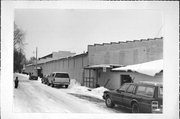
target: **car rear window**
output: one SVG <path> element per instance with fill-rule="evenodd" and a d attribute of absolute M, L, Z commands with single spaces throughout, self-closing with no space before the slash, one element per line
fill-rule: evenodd
<path fill-rule="evenodd" d="M 56 73 L 56 76 L 54 77 L 61 78 L 69 78 L 69 75 L 66 73 Z"/>
<path fill-rule="evenodd" d="M 146 87 L 142 86 L 138 86 L 136 93 L 138 95 L 144 95 L 145 93 L 145 91 Z"/>
<path fill-rule="evenodd" d="M 153 97 L 154 95 L 154 87 L 147 87 L 145 93 L 146 96 Z"/>
<path fill-rule="evenodd" d="M 139 86 L 138 87 L 136 93 L 138 95 L 144 96 L 153 97 L 154 96 L 154 92 L 155 88 L 153 87 Z"/>

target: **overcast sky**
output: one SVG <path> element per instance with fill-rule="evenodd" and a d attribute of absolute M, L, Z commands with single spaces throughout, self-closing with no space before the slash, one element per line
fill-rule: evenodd
<path fill-rule="evenodd" d="M 161 12 L 153 10 L 93 10 L 89 10 L 67 9 L 63 10 L 61 9 L 55 10 L 51 9 L 16 9 L 15 12 L 15 22 L 19 27 L 25 31 L 25 41 L 27 44 L 25 47 L 26 59 L 28 59 L 36 54 L 32 54 L 36 47 L 38 47 L 38 57 L 44 56 L 53 52 L 62 51 L 69 51 L 77 53 L 82 53 L 83 51 L 87 51 L 87 45 L 92 45 L 95 43 L 105 43 L 123 41 L 144 39 L 157 37 L 161 37 L 162 35 L 163 21 L 162 23 L 163 18 Z"/>

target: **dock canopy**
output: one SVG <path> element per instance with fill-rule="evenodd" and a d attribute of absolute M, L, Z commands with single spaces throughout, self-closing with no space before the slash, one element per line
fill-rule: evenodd
<path fill-rule="evenodd" d="M 91 65 L 83 68 L 86 69 L 94 69 L 107 68 L 111 68 L 109 69 L 120 67 L 122 65 L 112 64 L 101 64 L 97 65 Z"/>
<path fill-rule="evenodd" d="M 152 76 L 155 76 L 156 74 L 161 72 L 162 70 L 163 72 L 163 60 L 161 59 L 162 60 L 157 60 L 144 63 L 132 65 L 130 65 L 123 67 L 114 68 L 111 70 L 116 71 L 129 71 L 136 72 Z"/>

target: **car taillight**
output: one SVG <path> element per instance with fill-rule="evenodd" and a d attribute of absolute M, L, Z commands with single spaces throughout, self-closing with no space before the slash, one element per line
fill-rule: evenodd
<path fill-rule="evenodd" d="M 152 101 L 151 103 L 152 111 L 156 110 L 157 108 L 158 110 L 158 101 Z"/>
<path fill-rule="evenodd" d="M 163 105 L 160 105 L 160 108 L 163 108 Z"/>

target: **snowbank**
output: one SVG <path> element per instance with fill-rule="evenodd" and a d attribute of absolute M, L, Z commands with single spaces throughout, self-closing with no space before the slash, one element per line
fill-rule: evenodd
<path fill-rule="evenodd" d="M 18 73 L 14 73 L 14 80 L 16 76 L 17 78 L 17 76 L 22 79 L 26 79 L 25 80 L 29 79 L 29 75 Z M 39 76 L 37 81 L 40 82 L 41 82 L 41 78 Z"/>
<path fill-rule="evenodd" d="M 16 76 L 23 78 L 28 78 L 29 80 L 29 75 L 18 73 L 14 73 L 14 80 Z"/>
<path fill-rule="evenodd" d="M 78 83 L 75 79 L 71 79 L 71 83 L 69 87 L 70 92 L 72 93 L 84 95 L 91 96 L 95 97 L 99 99 L 102 99 L 103 93 L 104 91 L 109 90 L 103 87 L 94 88 L 90 88 L 83 86 L 81 86 L 79 82 Z"/>
<path fill-rule="evenodd" d="M 72 79 L 71 78 L 69 87 L 71 88 L 79 86 L 81 86 L 81 84 L 74 79 Z"/>
<path fill-rule="evenodd" d="M 41 82 L 41 78 L 39 76 L 38 78 L 38 82 Z"/>
<path fill-rule="evenodd" d="M 101 99 L 102 99 L 102 98 L 104 91 L 105 91 L 109 90 L 103 87 L 97 87 L 99 88 L 92 89 L 91 93 L 93 93 L 90 95 L 94 95 L 93 96 L 98 98 Z"/>

